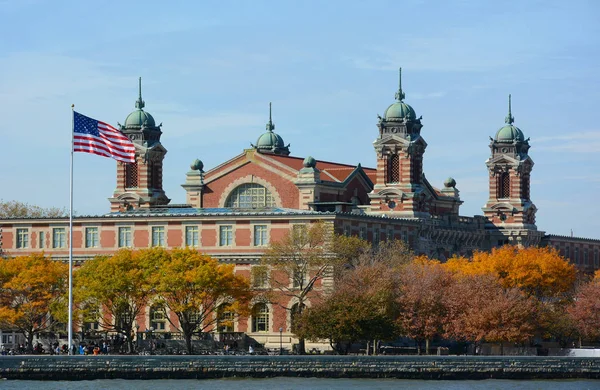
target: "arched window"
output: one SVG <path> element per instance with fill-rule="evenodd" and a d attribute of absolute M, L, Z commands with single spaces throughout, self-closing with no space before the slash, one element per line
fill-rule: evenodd
<path fill-rule="evenodd" d="M 156 331 L 164 331 L 166 328 L 166 316 L 165 307 L 158 305 L 153 305 L 150 309 L 150 326 Z"/>
<path fill-rule="evenodd" d="M 498 176 L 497 189 L 497 197 L 501 199 L 510 197 L 510 176 L 508 172 L 503 172 Z"/>
<path fill-rule="evenodd" d="M 397 183 L 399 182 L 400 174 L 400 169 L 399 158 L 397 154 L 393 154 L 388 157 L 388 173 L 387 182 L 390 183 Z"/>
<path fill-rule="evenodd" d="M 252 314 L 252 332 L 268 332 L 269 316 L 269 309 L 266 303 L 258 303 L 253 307 Z"/>
<path fill-rule="evenodd" d="M 229 195 L 225 204 L 225 207 L 234 208 L 245 208 L 249 209 L 269 207 L 275 207 L 276 205 L 272 195 L 264 186 L 253 183 L 246 183 L 235 188 Z"/>
<path fill-rule="evenodd" d="M 306 307 L 304 304 L 300 306 L 300 305 L 301 304 L 297 303 L 292 306 L 290 313 L 291 329 L 292 333 L 293 332 L 295 331 L 298 317 L 303 312 Z"/>
<path fill-rule="evenodd" d="M 217 330 L 219 333 L 234 332 L 234 313 L 230 309 L 229 304 L 221 304 L 217 309 Z"/>

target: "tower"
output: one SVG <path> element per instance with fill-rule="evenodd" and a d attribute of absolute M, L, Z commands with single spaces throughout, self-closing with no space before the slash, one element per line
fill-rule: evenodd
<path fill-rule="evenodd" d="M 253 148 L 262 153 L 274 154 L 288 156 L 290 153 L 289 149 L 290 143 L 286 146 L 281 136 L 280 136 L 274 132 L 275 126 L 272 120 L 272 106 L 269 102 L 269 121 L 266 126 L 267 131 L 260 136 L 257 141 L 255 146 L 251 144 Z"/>
<path fill-rule="evenodd" d="M 383 117 L 379 117 L 378 127 L 380 136 L 373 142 L 377 157 L 377 176 L 373 191 L 369 194 L 370 200 L 370 212 L 392 214 L 405 217 L 428 217 L 427 196 L 424 190 L 423 169 L 423 157 L 427 144 L 421 136 L 420 131 L 422 127 L 421 117 L 417 118 L 414 109 L 404 102 L 405 95 L 402 89 L 400 67 L 399 88 L 395 96 L 397 100 L 387 108 Z"/>
<path fill-rule="evenodd" d="M 506 125 L 499 129 L 494 138 L 490 138 L 491 157 L 485 162 L 489 172 L 489 197 L 483 211 L 488 220 L 488 226 L 505 237 L 498 237 L 497 244 L 508 243 L 510 236 L 522 236 L 527 231 L 533 231 L 537 230 L 535 223 L 535 214 L 537 210 L 530 198 L 530 176 L 534 163 L 527 153 L 530 147 L 529 138 L 525 139 L 523 132 L 513 124 L 514 120 L 511 110 L 511 97 L 509 94 L 509 101 L 508 114 L 505 120 Z"/>
<path fill-rule="evenodd" d="M 135 104 L 136 110 L 130 113 L 127 117 L 124 125 L 119 124 L 120 129 L 134 144 L 136 148 L 135 164 L 117 163 L 117 186 L 110 200 L 112 212 L 139 208 L 148 208 L 154 206 L 168 204 L 170 200 L 166 196 L 162 186 L 162 171 L 163 159 L 167 152 L 160 142 L 162 123 L 157 126 L 154 119 L 150 113 L 144 111 L 145 103 L 142 97 L 140 76 L 139 83 L 139 95 Z"/>

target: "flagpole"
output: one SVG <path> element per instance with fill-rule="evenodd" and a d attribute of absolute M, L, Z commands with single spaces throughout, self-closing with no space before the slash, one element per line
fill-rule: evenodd
<path fill-rule="evenodd" d="M 72 280 L 73 268 L 73 246 L 72 242 L 73 234 L 73 167 L 74 145 L 74 104 L 71 105 L 72 111 L 72 120 L 71 143 L 70 168 L 70 198 L 69 221 L 69 255 L 68 298 L 68 354 L 73 355 L 73 348 L 72 344 L 73 340 L 73 294 L 72 290 L 73 284 Z"/>

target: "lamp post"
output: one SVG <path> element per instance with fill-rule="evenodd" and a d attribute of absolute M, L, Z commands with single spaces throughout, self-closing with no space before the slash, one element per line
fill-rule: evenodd
<path fill-rule="evenodd" d="M 149 328 L 150 334 L 150 355 L 154 354 L 153 353 L 153 340 L 152 333 L 154 330 L 154 328 L 152 327 Z"/>
<path fill-rule="evenodd" d="M 279 328 L 280 338 L 280 355 L 284 354 L 283 353 L 282 342 L 282 336 L 283 328 L 281 327 Z"/>

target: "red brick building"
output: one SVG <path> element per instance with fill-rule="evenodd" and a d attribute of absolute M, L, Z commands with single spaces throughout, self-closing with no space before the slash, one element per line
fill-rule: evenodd
<path fill-rule="evenodd" d="M 169 248 L 190 246 L 226 262 L 236 264 L 236 272 L 250 276 L 251 267 L 258 263 L 266 246 L 281 237 L 295 225 L 323 221 L 340 234 L 357 235 L 374 243 L 394 239 L 404 240 L 416 251 L 442 260 L 456 253 L 467 254 L 477 249 L 485 250 L 508 243 L 522 245 L 551 245 L 582 269 L 590 272 L 599 268 L 600 240 L 546 235 L 535 226 L 536 206 L 531 202 L 530 177 L 534 163 L 529 155 L 530 141 L 514 124 L 510 104 L 506 123 L 490 141 L 491 157 L 486 161 L 489 177 L 489 199 L 483 209 L 483 216 L 460 216 L 461 199 L 454 179 L 448 178 L 441 189 L 433 187 L 424 175 L 423 160 L 427 144 L 421 133 L 422 123 L 412 107 L 404 102 L 405 95 L 400 85 L 395 102 L 388 107 L 374 132 L 377 167 L 371 168 L 291 156 L 290 148 L 276 132 L 270 116 L 265 132 L 252 147 L 206 171 L 201 161 L 195 159 L 187 173 L 181 173 L 186 199 L 185 205 L 171 205 L 162 187 L 162 166 L 167 150 L 161 143 L 162 128 L 144 108 L 141 91 L 134 110 L 119 127 L 136 145 L 136 162 L 132 164 L 117 163 L 116 188 L 109 199 L 110 211 L 103 215 L 77 217 L 74 221 L 73 234 L 74 262 L 79 263 L 100 254 L 110 254 L 123 247 L 142 248 L 161 246 Z M 61 261 L 68 258 L 68 219 L 0 219 L 2 234 L 1 252 L 5 257 L 41 251 Z M 243 332 L 268 346 L 279 346 L 281 330 L 287 347 L 294 341 L 290 332 L 290 311 L 276 305 L 257 303 L 251 317 L 240 319 L 229 332 Z M 137 320 L 141 333 L 151 327 L 160 332 L 174 330 L 161 314 L 150 307 L 147 314 Z M 296 302 L 279 302 L 289 310 Z"/>

